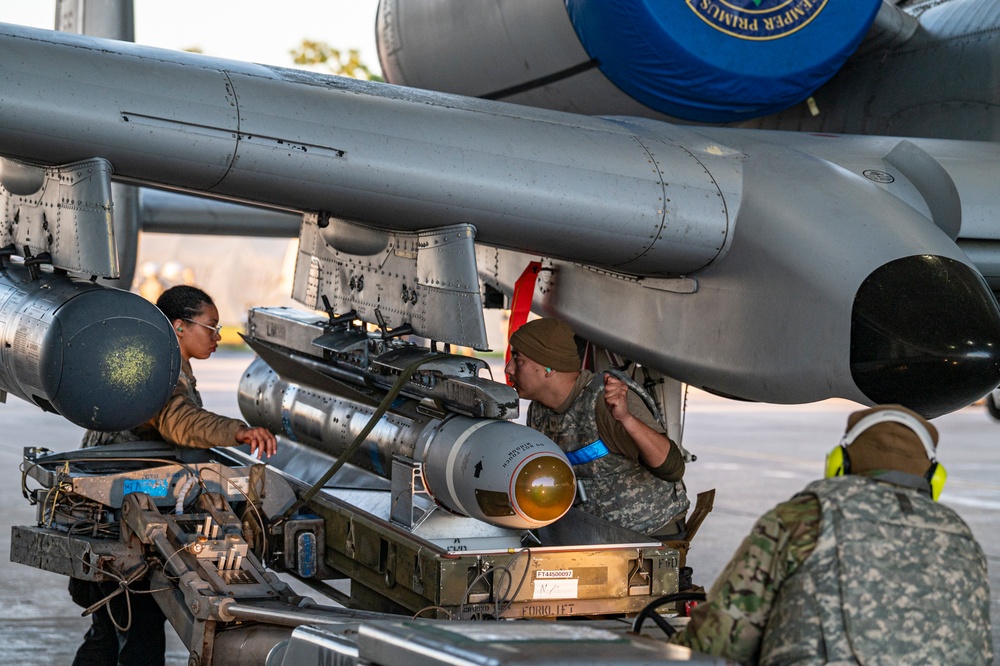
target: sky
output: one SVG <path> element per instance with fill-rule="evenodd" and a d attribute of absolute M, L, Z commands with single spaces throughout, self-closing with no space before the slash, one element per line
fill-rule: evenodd
<path fill-rule="evenodd" d="M 323 41 L 340 50 L 359 49 L 362 62 L 375 72 L 380 72 L 375 41 L 375 22 L 378 0 L 223 0 L 134 0 L 137 43 L 178 50 L 198 47 L 207 55 L 281 66 L 294 66 L 289 52 L 304 40 Z M 55 0 L 0 0 L 0 21 L 50 29 L 54 26 Z"/>

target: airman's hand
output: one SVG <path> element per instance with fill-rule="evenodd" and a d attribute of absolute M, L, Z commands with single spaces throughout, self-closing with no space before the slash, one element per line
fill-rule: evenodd
<path fill-rule="evenodd" d="M 610 375 L 605 375 L 604 380 L 604 399 L 609 412 L 616 420 L 621 421 L 631 415 L 628 409 L 628 388 L 626 384 L 620 380 Z"/>
<path fill-rule="evenodd" d="M 261 460 L 264 456 L 269 457 L 275 453 L 277 449 L 277 443 L 274 434 L 265 428 L 261 427 L 242 427 L 235 432 L 235 439 L 240 443 L 245 444 L 249 444 L 251 448 L 251 455 Z"/>

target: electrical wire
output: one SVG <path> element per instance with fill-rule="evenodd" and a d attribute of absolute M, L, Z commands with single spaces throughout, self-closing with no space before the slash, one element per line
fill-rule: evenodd
<path fill-rule="evenodd" d="M 445 608 L 441 606 L 437 605 L 431 605 L 423 608 L 417 611 L 412 617 L 412 619 L 417 619 L 426 611 L 432 610 L 436 610 L 442 612 L 446 614 L 449 620 L 453 620 L 454 616 L 452 612 Z"/>
<path fill-rule="evenodd" d="M 529 567 L 527 563 L 526 564 L 520 580 L 516 588 L 504 607 L 500 608 L 506 594 L 506 590 L 503 594 L 497 593 L 497 602 L 495 612 L 495 619 L 499 620 L 503 613 L 507 611 L 516 599 L 527 577 Z M 519 550 L 515 555 L 505 566 L 501 568 L 501 573 L 506 574 L 511 583 L 513 582 L 513 577 L 511 573 L 511 569 L 516 561 L 522 554 L 526 554 L 530 562 L 530 548 L 526 547 Z M 496 587 L 499 589 L 499 582 Z"/>
<path fill-rule="evenodd" d="M 175 576 L 169 573 L 167 566 L 172 559 L 181 552 L 188 551 L 191 544 L 187 544 L 180 547 L 164 560 L 161 566 L 163 574 L 168 580 L 179 582 L 180 578 L 179 576 Z"/>
<path fill-rule="evenodd" d="M 462 602 L 459 608 L 459 617 L 465 617 L 465 609 L 472 591 L 477 583 L 499 570 L 502 578 L 504 574 L 513 582 L 513 576 L 511 572 L 511 567 L 521 554 L 527 554 L 530 558 L 530 548 L 525 547 L 516 552 L 515 557 L 500 567 L 493 567 L 480 572 L 468 585 L 462 596 Z M 499 607 L 502 602 L 500 595 L 494 595 L 498 600 L 494 606 L 493 619 L 500 620 L 500 614 L 508 609 L 518 594 L 527 576 L 528 567 L 526 566 L 517 588 L 505 607 L 501 611 Z M 498 589 L 499 584 L 495 575 L 494 578 L 494 589 Z M 477 613 L 475 619 L 482 619 L 481 614 Z"/>
<path fill-rule="evenodd" d="M 117 631 L 127 632 L 131 626 L 132 616 L 131 602 L 128 592 L 139 593 L 139 591 L 131 590 L 130 585 L 144 577 L 148 571 L 148 566 L 144 563 L 126 577 L 112 569 L 109 564 L 107 569 L 101 569 L 102 573 L 118 582 L 118 588 L 84 610 L 82 616 L 86 617 L 105 605 L 110 618 Z M 111 611 L 110 602 L 113 598 L 123 593 L 125 594 L 127 618 L 124 626 L 119 625 L 118 620 Z"/>
<path fill-rule="evenodd" d="M 180 487 L 180 491 L 176 493 L 175 510 L 175 515 L 183 514 L 185 510 L 185 502 L 187 494 L 192 486 L 198 479 L 194 476 L 187 475 L 183 484 L 178 481 L 177 486 Z"/>

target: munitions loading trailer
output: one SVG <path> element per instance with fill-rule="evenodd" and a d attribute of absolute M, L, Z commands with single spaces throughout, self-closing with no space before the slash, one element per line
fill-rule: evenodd
<path fill-rule="evenodd" d="M 178 449 L 159 442 L 136 442 L 56 454 L 27 448 L 24 475 L 41 485 L 28 492 L 38 508 L 38 525 L 13 528 L 11 560 L 80 579 L 104 582 L 149 577 L 154 596 L 198 664 L 226 664 L 252 648 L 266 656 L 276 644 L 293 664 L 304 648 L 290 637 L 294 627 L 322 626 L 301 632 L 333 632 L 357 660 L 336 663 L 401 663 L 416 647 L 388 639 L 398 631 L 412 633 L 412 641 L 435 643 L 444 653 L 454 631 L 468 637 L 487 630 L 406 621 L 412 615 L 456 619 L 611 617 L 634 614 L 660 596 L 677 590 L 678 551 L 577 512 L 531 534 L 532 544 L 518 543 L 525 535 L 506 534 L 471 518 L 441 514 L 427 519 L 420 535 L 392 522 L 384 480 L 353 467 L 342 471 L 296 515 L 265 539 L 260 526 L 292 504 L 308 485 L 273 467 L 260 464 L 239 451 Z M 593 642 L 594 654 L 572 658 L 576 664 L 616 649 L 626 664 L 632 640 L 621 637 L 628 625 L 612 622 L 542 630 L 555 643 L 562 634 Z M 344 601 L 348 609 L 319 606 L 303 599 L 274 574 L 281 570 Z M 539 640 L 537 630 L 518 622 L 515 629 L 498 628 L 480 636 L 483 650 L 511 641 L 532 652 L 523 641 Z M 660 658 L 679 658 L 684 652 L 652 641 L 638 653 L 645 659 L 654 648 Z M 356 649 L 361 625 L 370 651 L 388 661 L 364 661 Z M 323 580 L 350 578 L 350 594 L 339 594 Z M 582 541 L 617 534 L 629 541 L 597 546 Z M 305 451 L 283 440 L 288 459 L 299 459 Z M 478 533 L 454 531 L 478 522 Z M 367 498 L 362 508 L 348 501 Z"/>
<path fill-rule="evenodd" d="M 562 453 L 534 431 L 503 420 L 517 403 L 509 387 L 477 377 L 482 362 L 418 348 L 356 328 L 349 317 L 324 319 L 278 308 L 251 312 L 248 340 L 261 357 L 246 372 L 240 386 L 240 407 L 248 421 L 279 431 L 279 451 L 264 465 L 237 449 L 179 449 L 160 442 L 132 442 L 61 453 L 26 448 L 24 463 L 25 493 L 38 508 L 37 525 L 13 528 L 11 560 L 84 580 L 125 583 L 148 577 L 152 594 L 191 653 L 191 664 L 282 663 L 454 663 L 453 652 L 503 663 L 556 663 L 557 652 L 573 663 L 618 662 L 689 659 L 688 651 L 625 633 L 623 620 L 680 588 L 681 551 L 572 509 L 572 475 L 560 481 Z M 301 596 L 276 575 L 283 571 L 347 607 L 320 606 Z M 590 619 L 585 624 L 492 622 L 489 630 L 468 628 L 468 620 Z M 565 640 L 584 641 L 586 649 L 565 651 Z M 349 593 L 327 582 L 349 579 Z M 526 478 L 533 483 L 527 492 L 517 484 Z"/>

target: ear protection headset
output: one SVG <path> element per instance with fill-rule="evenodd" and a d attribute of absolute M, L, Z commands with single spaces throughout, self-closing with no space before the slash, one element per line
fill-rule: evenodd
<path fill-rule="evenodd" d="M 937 500 L 943 488 L 947 475 L 943 466 L 937 462 L 932 438 L 929 432 L 919 420 L 910 414 L 897 410 L 890 409 L 877 411 L 862 418 L 846 433 L 838 445 L 827 455 L 825 477 L 830 478 L 851 473 L 848 448 L 861 433 L 879 423 L 894 422 L 904 425 L 915 433 L 923 445 L 931 466 L 925 476 L 930 486 L 933 500 Z"/>

